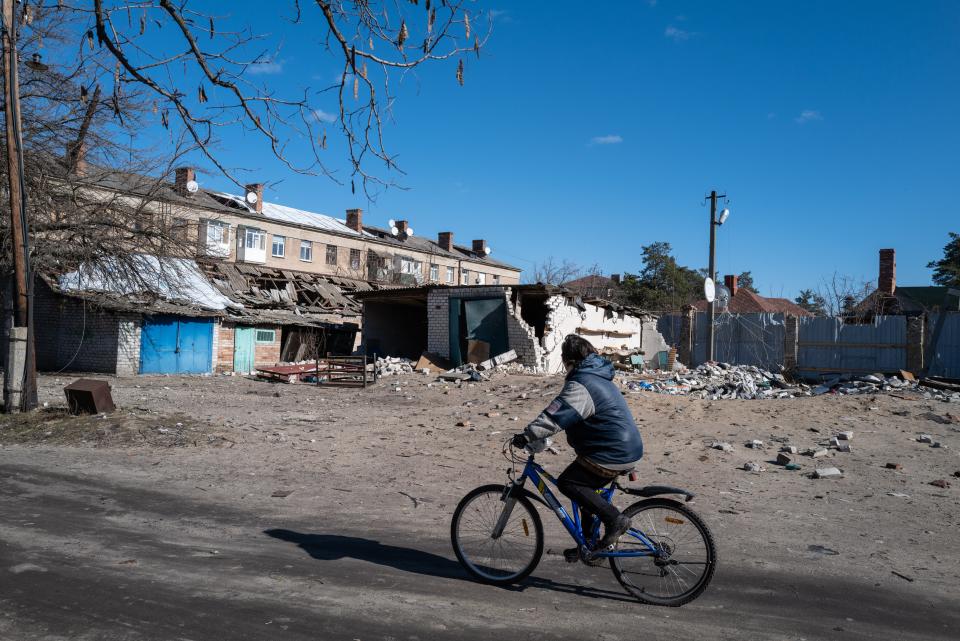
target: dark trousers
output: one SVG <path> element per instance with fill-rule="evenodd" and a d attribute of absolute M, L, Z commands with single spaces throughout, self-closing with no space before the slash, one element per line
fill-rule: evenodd
<path fill-rule="evenodd" d="M 605 526 L 609 527 L 613 525 L 620 514 L 616 508 L 595 491 L 607 485 L 616 477 L 602 476 L 591 470 L 575 460 L 563 472 L 557 479 L 557 486 L 563 494 L 578 504 L 581 508 L 581 526 L 584 530 L 588 529 L 592 515 L 597 515 Z"/>

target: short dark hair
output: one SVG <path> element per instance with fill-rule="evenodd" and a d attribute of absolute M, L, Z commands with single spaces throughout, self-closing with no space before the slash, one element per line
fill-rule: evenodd
<path fill-rule="evenodd" d="M 569 364 L 574 366 L 578 365 L 591 354 L 595 354 L 598 352 L 590 342 L 578 335 L 574 334 L 570 334 L 565 337 L 562 347 L 561 353 L 562 359 L 565 365 Z"/>

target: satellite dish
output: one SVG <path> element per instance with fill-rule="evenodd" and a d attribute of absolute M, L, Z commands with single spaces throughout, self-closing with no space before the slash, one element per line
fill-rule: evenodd
<path fill-rule="evenodd" d="M 392 228 L 395 227 L 395 220 L 393 219 L 389 219 L 388 222 L 388 227 Z"/>
<path fill-rule="evenodd" d="M 492 253 L 492 249 L 488 246 L 484 248 L 484 252 L 487 256 L 488 255 Z"/>
<path fill-rule="evenodd" d="M 714 282 L 712 278 L 707 277 L 704 281 L 704 285 L 703 287 L 705 298 L 708 303 L 714 302 L 716 295 L 716 287 Z"/>
<path fill-rule="evenodd" d="M 397 227 L 392 225 L 390 231 L 391 235 L 396 236 L 399 234 L 399 231 Z"/>
<path fill-rule="evenodd" d="M 406 231 L 406 235 L 409 237 L 411 237 L 415 234 L 414 233 L 413 229 L 408 227 Z"/>
<path fill-rule="evenodd" d="M 196 193 L 199 189 L 199 185 L 197 181 L 193 180 L 189 180 L 186 184 L 186 190 L 190 193 Z"/>
<path fill-rule="evenodd" d="M 731 296 L 730 290 L 725 285 L 719 285 L 716 289 L 716 296 L 715 309 L 721 311 L 725 311 L 728 307 Z"/>
<path fill-rule="evenodd" d="M 256 204 L 258 200 L 258 196 L 255 192 L 251 191 L 247 193 L 245 199 L 250 204 Z"/>

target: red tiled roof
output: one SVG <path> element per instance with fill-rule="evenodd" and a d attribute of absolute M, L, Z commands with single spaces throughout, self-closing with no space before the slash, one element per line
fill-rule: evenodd
<path fill-rule="evenodd" d="M 783 313 L 796 316 L 813 316 L 811 313 L 787 299 L 781 298 L 766 298 L 747 290 L 741 289 L 729 300 L 727 311 L 731 313 L 741 314 L 748 313 Z M 700 300 L 693 304 L 700 311 L 706 311 L 708 307 L 707 300 Z"/>

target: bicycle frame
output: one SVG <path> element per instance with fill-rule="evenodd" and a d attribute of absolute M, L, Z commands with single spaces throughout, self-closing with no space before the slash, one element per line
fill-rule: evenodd
<path fill-rule="evenodd" d="M 548 482 L 556 488 L 556 480 L 534 461 L 533 454 L 527 460 L 521 476 L 506 488 L 505 499 L 511 489 L 521 490 L 529 477 L 548 506 L 552 509 L 564 527 L 580 547 L 590 549 L 590 544 L 595 543 L 599 525 L 595 525 L 592 529 L 590 540 L 585 537 L 582 528 L 580 507 L 575 501 L 571 501 L 572 517 L 559 501 L 549 487 Z M 639 530 L 631 527 L 626 534 L 639 541 L 647 549 L 627 550 L 617 550 L 595 553 L 594 557 L 622 557 L 659 556 L 660 552 L 656 545 Z M 611 485 L 598 490 L 605 500 L 611 501 L 615 490 L 612 482 Z M 501 517 L 504 525 L 509 514 L 506 509 Z M 502 531 L 502 526 L 498 523 L 498 530 Z"/>

